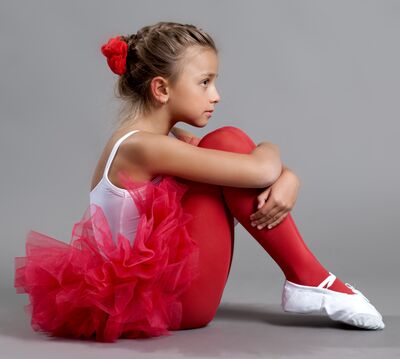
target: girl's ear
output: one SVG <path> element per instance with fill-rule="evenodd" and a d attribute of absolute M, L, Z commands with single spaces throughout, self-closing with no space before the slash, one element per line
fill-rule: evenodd
<path fill-rule="evenodd" d="M 164 78 L 160 76 L 157 76 L 152 79 L 150 86 L 152 94 L 157 101 L 162 103 L 166 101 L 167 99 L 168 93 L 167 86 L 167 82 Z"/>

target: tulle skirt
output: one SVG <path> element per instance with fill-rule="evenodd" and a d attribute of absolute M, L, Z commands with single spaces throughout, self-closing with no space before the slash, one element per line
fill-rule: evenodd
<path fill-rule="evenodd" d="M 139 211 L 140 218 L 134 240 L 120 234 L 114 242 L 102 208 L 93 204 L 86 209 L 81 220 L 74 225 L 69 244 L 35 231 L 28 232 L 26 243 L 26 257 L 15 257 L 15 274 L 14 283 L 17 293 L 28 293 L 30 302 L 24 309 L 31 317 L 31 325 L 34 330 L 43 332 L 50 336 L 80 338 L 112 343 L 119 338 L 144 338 L 172 334 L 169 330 L 178 329 L 182 316 L 181 295 L 198 274 L 198 246 L 187 230 L 187 223 L 193 219 L 192 215 L 183 211 L 180 200 L 188 188 L 183 183 L 179 183 L 169 176 L 164 176 L 159 183 L 147 182 L 133 182 L 122 174 L 124 186 L 129 192 Z"/>

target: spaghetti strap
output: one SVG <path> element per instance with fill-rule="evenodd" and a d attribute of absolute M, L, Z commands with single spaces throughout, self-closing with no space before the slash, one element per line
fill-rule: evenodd
<path fill-rule="evenodd" d="M 122 142 L 128 137 L 132 134 L 141 130 L 134 130 L 127 133 L 117 140 L 113 147 L 111 152 L 109 156 L 104 170 L 103 177 L 109 178 L 108 177 L 108 172 L 112 162 L 119 147 Z"/>

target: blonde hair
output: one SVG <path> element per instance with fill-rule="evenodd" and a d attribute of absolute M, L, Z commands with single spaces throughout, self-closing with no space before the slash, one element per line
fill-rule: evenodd
<path fill-rule="evenodd" d="M 192 46 L 199 46 L 213 50 L 218 53 L 216 46 L 210 35 L 193 25 L 173 22 L 159 22 L 155 24 L 143 27 L 134 34 L 120 37 L 128 44 L 126 63 L 126 70 L 124 74 L 120 76 L 116 84 L 116 89 L 115 96 L 123 101 L 119 112 L 117 121 L 120 124 L 139 113 L 146 115 L 155 104 L 155 100 L 151 92 L 150 84 L 152 79 L 157 76 L 162 76 L 173 86 L 177 81 L 181 73 L 184 66 L 183 60 L 187 49 Z"/>

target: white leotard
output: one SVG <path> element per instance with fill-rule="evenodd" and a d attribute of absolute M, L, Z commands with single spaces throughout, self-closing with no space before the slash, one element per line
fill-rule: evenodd
<path fill-rule="evenodd" d="M 114 241 L 116 241 L 116 236 L 119 232 L 121 233 L 132 242 L 135 235 L 140 215 L 132 198 L 127 190 L 116 186 L 109 180 L 108 173 L 113 160 L 120 145 L 126 138 L 141 130 L 134 130 L 127 133 L 116 141 L 109 156 L 101 179 L 99 182 L 90 193 L 90 204 L 95 204 L 101 207 L 109 224 Z M 162 179 L 161 175 L 152 178 L 151 182 L 156 183 Z M 168 135 L 174 137 L 171 131 Z"/>
<path fill-rule="evenodd" d="M 134 236 L 135 236 L 140 216 L 135 204 L 128 191 L 112 184 L 108 177 L 108 172 L 117 151 L 121 143 L 132 134 L 141 130 L 134 130 L 127 133 L 119 139 L 115 143 L 110 154 L 105 167 L 102 178 L 90 193 L 90 204 L 95 204 L 101 207 L 109 224 L 113 239 L 115 242 L 119 232 L 121 233 L 133 243 Z M 157 183 L 163 178 L 160 175 L 153 178 L 150 182 Z M 234 225 L 236 226 L 238 222 L 236 218 L 234 218 Z M 170 131 L 168 136 L 176 137 Z"/>

